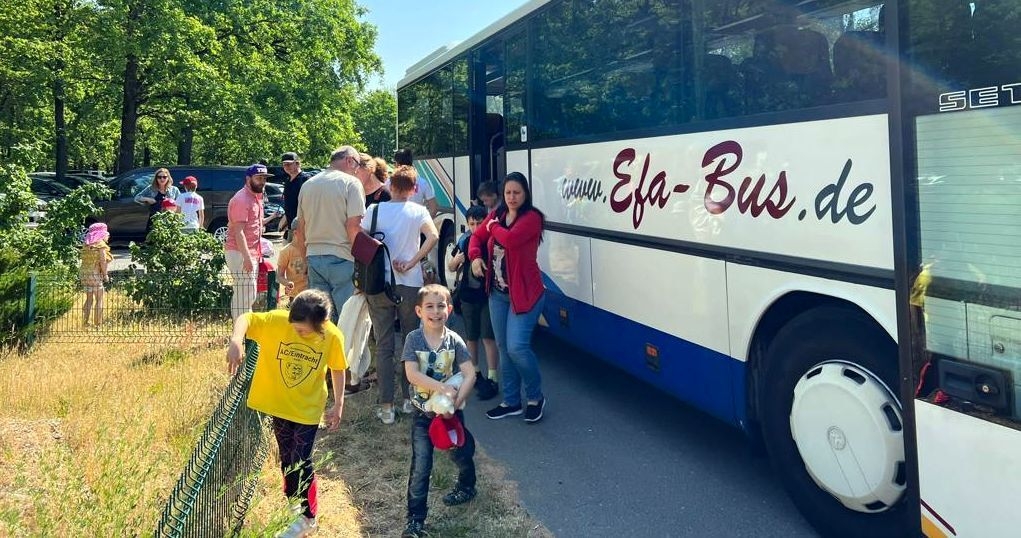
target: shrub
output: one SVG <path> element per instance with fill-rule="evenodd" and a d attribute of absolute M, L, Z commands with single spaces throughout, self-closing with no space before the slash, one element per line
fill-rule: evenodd
<path fill-rule="evenodd" d="M 129 273 L 123 282 L 123 290 L 133 299 L 151 311 L 192 315 L 197 313 L 229 310 L 231 288 L 223 281 L 225 261 L 222 245 L 211 235 L 201 230 L 194 233 L 186 233 L 182 230 L 183 222 L 182 215 L 175 213 L 157 213 L 153 218 L 151 230 L 144 245 L 132 243 L 130 247 L 132 262 L 129 266 Z"/>

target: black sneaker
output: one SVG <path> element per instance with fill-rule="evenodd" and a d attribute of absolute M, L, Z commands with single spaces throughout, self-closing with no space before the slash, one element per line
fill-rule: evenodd
<path fill-rule="evenodd" d="M 424 522 L 415 520 L 409 520 L 400 538 L 421 538 L 429 535 L 426 531 Z"/>
<path fill-rule="evenodd" d="M 528 404 L 526 408 L 524 421 L 530 423 L 535 423 L 541 420 L 543 416 L 543 412 L 546 404 L 546 400 L 543 396 L 537 404 Z"/>
<path fill-rule="evenodd" d="M 481 373 L 477 373 L 475 386 L 478 399 L 483 401 L 491 399 L 498 394 L 498 386 L 495 381 L 482 377 Z"/>
<path fill-rule="evenodd" d="M 453 490 L 442 498 L 443 504 L 447 506 L 455 506 L 464 504 L 474 499 L 477 493 L 475 488 L 463 488 L 459 486 L 455 486 Z"/>
<path fill-rule="evenodd" d="M 501 419 L 509 416 L 513 416 L 522 414 L 522 408 L 520 405 L 514 406 L 504 406 L 502 404 L 486 412 L 486 416 L 491 419 Z"/>

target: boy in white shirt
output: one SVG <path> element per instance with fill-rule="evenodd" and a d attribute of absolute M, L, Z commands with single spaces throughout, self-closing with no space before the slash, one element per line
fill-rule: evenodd
<path fill-rule="evenodd" d="M 204 227 L 205 218 L 204 213 L 204 201 L 201 195 L 197 195 L 197 179 L 193 176 L 186 176 L 182 182 L 182 186 L 185 188 L 186 192 L 182 193 L 177 202 L 184 217 L 185 222 L 184 227 L 185 232 L 192 233 Z"/>

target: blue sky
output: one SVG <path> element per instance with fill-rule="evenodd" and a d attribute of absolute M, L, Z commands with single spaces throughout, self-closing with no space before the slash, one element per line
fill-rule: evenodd
<path fill-rule="evenodd" d="M 411 0 L 358 0 L 358 4 L 370 10 L 362 19 L 374 24 L 378 30 L 375 51 L 384 63 L 385 74 L 382 80 L 372 79 L 369 84 L 370 89 L 382 87 L 394 88 L 397 82 L 402 79 L 407 68 L 441 46 L 455 44 L 471 36 L 523 4 L 527 0 L 434 0 L 427 2 Z"/>

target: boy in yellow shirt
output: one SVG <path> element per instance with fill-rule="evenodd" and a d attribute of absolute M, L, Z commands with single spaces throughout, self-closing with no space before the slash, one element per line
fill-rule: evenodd
<path fill-rule="evenodd" d="M 343 409 L 346 361 L 344 353 L 344 336 L 330 320 L 331 301 L 328 295 L 319 290 L 307 290 L 294 297 L 289 310 L 275 310 L 263 313 L 246 313 L 236 320 L 227 355 L 230 374 L 235 374 L 241 365 L 245 338 L 253 340 L 259 345 L 259 353 L 247 402 L 249 407 L 271 416 L 273 431 L 279 447 L 285 494 L 290 498 L 300 498 L 303 512 L 280 536 L 289 537 L 305 536 L 317 530 L 317 486 L 311 455 L 320 420 L 327 400 L 326 369 L 330 369 L 336 403 L 325 412 L 325 421 L 330 431 L 338 429 Z"/>

